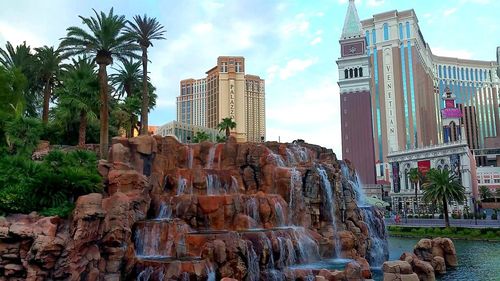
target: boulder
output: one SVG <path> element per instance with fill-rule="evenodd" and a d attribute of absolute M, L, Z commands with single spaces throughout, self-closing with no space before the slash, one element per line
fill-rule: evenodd
<path fill-rule="evenodd" d="M 405 274 L 409 274 L 413 273 L 412 267 L 411 266 L 408 262 L 404 261 L 388 261 L 383 263 L 382 270 L 385 273 Z"/>
<path fill-rule="evenodd" d="M 431 264 L 428 262 L 417 259 L 415 259 L 413 263 L 413 270 L 418 276 L 420 281 L 435 281 L 435 277 L 434 270 Z"/>
<path fill-rule="evenodd" d="M 434 256 L 432 262 L 431 260 L 431 264 L 434 269 L 435 273 L 442 274 L 446 273 L 446 264 L 444 258 L 440 256 Z"/>
<path fill-rule="evenodd" d="M 419 281 L 419 278 L 417 274 L 415 273 L 407 274 L 389 273 L 385 273 L 384 271 L 383 277 L 383 281 Z"/>

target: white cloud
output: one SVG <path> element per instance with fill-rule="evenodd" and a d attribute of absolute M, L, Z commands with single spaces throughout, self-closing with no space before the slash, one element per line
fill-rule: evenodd
<path fill-rule="evenodd" d="M 15 46 L 23 43 L 24 41 L 33 48 L 36 47 L 40 47 L 44 45 L 49 45 L 50 43 L 45 40 L 41 38 L 36 34 L 29 30 L 21 27 L 17 24 L 13 24 L 4 22 L 0 22 L 0 38 L 6 41 L 10 42 Z"/>
<path fill-rule="evenodd" d="M 473 57 L 473 53 L 467 50 L 461 49 L 450 49 L 442 47 L 434 47 L 432 48 L 431 49 L 433 54 L 435 55 L 449 57 L 466 59 L 470 59 Z"/>
<path fill-rule="evenodd" d="M 445 16 L 446 17 L 451 15 L 457 12 L 458 8 L 454 7 L 454 8 L 447 9 L 443 12 L 443 16 Z"/>
<path fill-rule="evenodd" d="M 322 38 L 321 37 L 317 37 L 313 39 L 310 43 L 310 45 L 315 46 L 313 45 L 319 44 L 322 40 Z"/>
<path fill-rule="evenodd" d="M 368 0 L 367 5 L 371 7 L 375 7 L 383 5 L 385 2 L 385 0 Z"/>
<path fill-rule="evenodd" d="M 296 33 L 303 34 L 309 29 L 310 23 L 306 18 L 304 14 L 302 13 L 297 15 L 296 15 L 293 21 L 286 23 L 280 28 L 282 36 L 286 37 L 290 37 L 291 35 L 295 35 Z"/>
<path fill-rule="evenodd" d="M 279 70 L 279 76 L 281 80 L 285 80 L 297 74 L 298 73 L 303 71 L 312 65 L 318 60 L 316 59 L 293 59 L 289 61 L 288 61 L 285 67 Z"/>
<path fill-rule="evenodd" d="M 278 140 L 278 136 L 282 142 L 289 142 L 295 139 L 300 138 L 310 143 L 318 144 L 329 148 L 333 148 L 339 158 L 341 157 L 340 114 L 340 103 L 339 90 L 338 86 L 330 76 L 325 75 L 325 78 L 316 83 L 311 82 L 311 86 L 304 91 L 298 90 L 287 93 L 290 98 L 280 100 L 280 102 L 272 105 L 272 109 L 266 112 L 268 121 L 267 132 L 267 140 Z"/>

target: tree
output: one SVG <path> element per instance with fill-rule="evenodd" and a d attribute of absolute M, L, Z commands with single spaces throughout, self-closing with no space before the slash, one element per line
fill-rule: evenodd
<path fill-rule="evenodd" d="M 210 135 L 203 131 L 197 131 L 194 137 L 193 138 L 193 143 L 200 143 L 206 141 L 208 141 L 210 139 Z"/>
<path fill-rule="evenodd" d="M 53 88 L 58 78 L 60 71 L 60 64 L 65 58 L 60 49 L 54 49 L 54 47 L 44 46 L 40 48 L 36 48 L 37 71 L 43 84 L 43 99 L 42 122 L 47 125 L 49 114 L 49 107 L 50 99 L 52 94 Z"/>
<path fill-rule="evenodd" d="M 414 210 L 415 214 L 417 212 L 418 204 L 418 187 L 422 177 L 422 175 L 418 169 L 419 168 L 411 168 L 408 173 L 408 177 L 414 188 L 415 192 L 415 202 Z"/>
<path fill-rule="evenodd" d="M 136 117 L 133 109 L 130 105 L 135 103 L 137 101 L 141 102 L 137 97 L 133 95 L 135 91 L 139 86 L 141 82 L 141 75 L 140 71 L 141 61 L 136 61 L 131 60 L 123 62 L 119 69 L 114 69 L 118 72 L 111 75 L 111 81 L 113 86 L 114 86 L 119 98 L 125 96 L 124 104 L 128 105 L 123 108 L 129 115 L 127 123 L 131 124 L 126 132 L 126 137 L 133 137 L 134 133 L 135 124 L 137 123 Z"/>
<path fill-rule="evenodd" d="M 431 169 L 426 175 L 426 181 L 423 185 L 423 200 L 427 202 L 442 202 L 446 227 L 450 226 L 449 222 L 448 203 L 453 200 L 459 202 L 463 202 L 465 199 L 465 188 L 461 184 L 457 176 L 446 169 L 441 170 Z"/>
<path fill-rule="evenodd" d="M 94 63 L 89 59 L 84 57 L 77 60 L 73 59 L 71 64 L 67 66 L 62 77 L 63 81 L 62 86 L 57 92 L 59 99 L 58 107 L 56 109 L 56 115 L 63 119 L 71 119 L 77 116 L 79 120 L 78 141 L 78 146 L 84 146 L 86 141 L 86 131 L 88 118 L 95 119 L 98 111 L 99 97 L 99 84 Z"/>
<path fill-rule="evenodd" d="M 112 8 L 107 15 L 103 12 L 98 13 L 94 10 L 96 18 L 91 17 L 89 18 L 79 16 L 89 31 L 83 29 L 75 26 L 67 28 L 67 36 L 63 38 L 60 47 L 69 55 L 76 55 L 87 54 L 96 62 L 99 67 L 98 71 L 100 99 L 100 152 L 101 158 L 107 159 L 108 155 L 109 129 L 109 103 L 108 98 L 109 92 L 108 87 L 107 66 L 113 62 L 113 59 L 117 59 L 123 62 L 131 58 L 140 58 L 136 53 L 140 50 L 139 46 L 133 42 L 134 39 L 130 33 L 124 32 L 126 22 L 125 17 L 113 14 Z"/>
<path fill-rule="evenodd" d="M 140 46 L 142 51 L 142 58 L 143 74 L 142 81 L 143 85 L 142 94 L 141 119 L 141 134 L 148 134 L 148 127 L 149 97 L 147 72 L 148 56 L 147 49 L 148 51 L 149 46 L 153 46 L 152 41 L 165 39 L 164 35 L 165 31 L 163 26 L 154 18 L 150 18 L 145 15 L 142 18 L 140 15 L 136 15 L 133 22 L 129 20 L 127 29 L 130 35 L 134 37 L 137 42 Z"/>
<path fill-rule="evenodd" d="M 481 200 L 485 200 L 493 197 L 493 195 L 489 188 L 485 186 L 480 186 L 479 188 L 479 192 Z"/>
<path fill-rule="evenodd" d="M 15 47 L 9 42 L 7 42 L 4 50 L 0 48 L 0 64 L 9 70 L 14 70 L 16 69 L 26 77 L 27 81 L 24 89 L 22 89 L 24 99 L 23 108 L 26 111 L 22 113 L 32 117 L 37 117 L 39 102 L 38 97 L 39 87 L 38 78 L 36 72 L 37 67 L 35 58 L 31 51 L 31 47 L 24 43 Z"/>
<path fill-rule="evenodd" d="M 229 138 L 230 134 L 230 130 L 236 128 L 236 123 L 229 117 L 222 119 L 221 123 L 219 123 L 217 127 L 218 127 L 220 132 L 225 131 L 226 139 Z"/>

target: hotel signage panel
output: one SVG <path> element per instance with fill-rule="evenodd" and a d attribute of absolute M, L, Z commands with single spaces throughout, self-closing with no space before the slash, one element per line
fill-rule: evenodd
<path fill-rule="evenodd" d="M 395 97 L 394 88 L 394 77 L 393 68 L 392 51 L 392 47 L 385 47 L 383 50 L 383 68 L 384 82 L 385 98 L 386 120 L 389 152 L 398 151 L 398 147 L 396 115 Z"/>

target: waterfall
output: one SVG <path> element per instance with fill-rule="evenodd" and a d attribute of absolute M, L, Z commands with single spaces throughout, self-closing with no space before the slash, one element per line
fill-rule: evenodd
<path fill-rule="evenodd" d="M 218 176 L 214 174 L 210 174 L 206 176 L 207 195 L 218 195 L 221 188 L 221 183 Z"/>
<path fill-rule="evenodd" d="M 161 247 L 160 242 L 160 238 L 162 231 L 160 223 L 151 223 L 141 228 L 137 228 L 135 232 L 136 239 L 135 240 L 135 247 L 136 255 L 140 257 L 164 257 L 168 256 L 168 247 Z"/>
<path fill-rule="evenodd" d="M 232 194 L 239 194 L 239 187 L 237 178 L 235 176 L 231 176 L 231 183 L 229 193 Z"/>
<path fill-rule="evenodd" d="M 336 219 L 334 206 L 334 202 L 333 190 L 327 174 L 323 167 L 319 166 L 317 170 L 322 182 L 321 187 L 323 189 L 324 199 L 325 208 L 328 210 L 329 214 L 331 220 L 334 233 L 335 253 L 336 258 L 341 258 L 340 248 L 341 248 L 337 230 Z"/>
<path fill-rule="evenodd" d="M 294 234 L 300 256 L 300 262 L 305 263 L 317 260 L 320 258 L 318 244 L 311 238 L 309 234 L 308 235 L 303 227 L 294 227 Z"/>
<path fill-rule="evenodd" d="M 258 257 L 253 248 L 251 243 L 247 243 L 247 276 L 245 280 L 248 281 L 256 281 L 260 280 L 260 274 L 259 261 Z"/>
<path fill-rule="evenodd" d="M 296 257 L 295 249 L 293 245 L 293 241 L 289 238 L 285 238 L 286 254 L 287 254 L 286 259 L 285 261 L 286 265 L 290 265 L 295 264 L 297 260 Z"/>
<path fill-rule="evenodd" d="M 274 204 L 276 223 L 276 225 L 280 227 L 283 226 L 285 226 L 285 218 L 283 208 L 280 202 L 278 201 Z"/>
<path fill-rule="evenodd" d="M 268 162 L 272 162 L 273 163 L 278 167 L 284 167 L 286 166 L 282 158 L 279 154 L 275 154 L 274 152 L 270 152 L 268 156 L 267 157 Z"/>
<path fill-rule="evenodd" d="M 294 168 L 290 170 L 291 177 L 290 180 L 290 190 L 289 209 L 290 213 L 288 217 L 289 223 L 294 223 L 295 216 L 294 216 L 296 211 L 301 211 L 299 210 L 303 202 L 303 196 L 301 186 L 302 188 L 302 176 L 300 172 Z"/>
<path fill-rule="evenodd" d="M 178 179 L 177 196 L 182 195 L 186 193 L 187 191 L 187 179 L 186 179 L 181 176 L 179 176 Z M 192 193 L 192 189 L 191 188 L 190 193 Z"/>
<path fill-rule="evenodd" d="M 287 160 L 289 166 L 296 166 L 297 162 L 295 158 L 295 156 L 292 150 L 288 148 L 286 148 Z"/>
<path fill-rule="evenodd" d="M 258 199 L 254 197 L 250 197 L 246 202 L 245 207 L 245 211 L 247 216 L 249 216 L 256 221 L 257 224 L 260 224 L 259 208 L 259 204 Z"/>
<path fill-rule="evenodd" d="M 367 225 L 371 240 L 371 244 L 368 250 L 368 257 L 367 259 L 372 267 L 380 267 L 387 259 L 388 253 L 387 234 L 383 224 L 382 225 L 381 219 L 376 217 L 375 211 L 375 207 L 362 207 L 361 210 L 363 217 L 363 219 Z"/>
<path fill-rule="evenodd" d="M 210 148 L 207 161 L 206 164 L 206 168 L 211 169 L 213 168 L 213 166 L 217 144 L 211 146 Z"/>
<path fill-rule="evenodd" d="M 343 176 L 349 183 L 355 194 L 356 201 L 363 217 L 363 220 L 366 224 L 368 229 L 370 241 L 370 246 L 367 250 L 367 259 L 371 266 L 380 267 L 385 260 L 387 260 L 388 256 L 387 231 L 386 231 L 383 219 L 376 216 L 376 211 L 375 207 L 367 206 L 366 203 L 362 182 L 357 172 L 352 173 L 351 171 L 343 161 L 340 161 L 341 169 Z"/>
<path fill-rule="evenodd" d="M 153 269 L 150 267 L 148 267 L 145 269 L 137 275 L 136 281 L 149 281 L 153 272 Z"/>
<path fill-rule="evenodd" d="M 194 155 L 192 147 L 188 145 L 187 147 L 188 151 L 187 149 L 188 156 L 187 154 L 188 165 L 187 165 L 189 169 L 192 169 L 193 167 L 193 161 Z"/>
<path fill-rule="evenodd" d="M 215 270 L 211 264 L 207 264 L 206 267 L 207 277 L 207 281 L 216 281 L 216 274 Z"/>
<path fill-rule="evenodd" d="M 160 208 L 158 214 L 156 218 L 158 220 L 170 220 L 172 217 L 172 211 L 171 202 L 167 203 L 166 202 L 162 202 L 160 205 Z M 172 198 L 170 198 L 170 201 L 172 201 Z"/>

